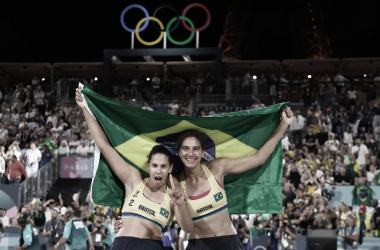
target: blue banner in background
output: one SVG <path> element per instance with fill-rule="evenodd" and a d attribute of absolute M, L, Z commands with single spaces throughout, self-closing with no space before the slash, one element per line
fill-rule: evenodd
<path fill-rule="evenodd" d="M 18 185 L 0 185 L 0 207 L 1 207 L 7 210 L 7 216 L 10 218 L 14 217 L 18 212 L 18 200 L 19 190 Z"/>

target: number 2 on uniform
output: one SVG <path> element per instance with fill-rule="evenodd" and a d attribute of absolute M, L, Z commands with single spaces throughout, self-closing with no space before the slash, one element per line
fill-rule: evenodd
<path fill-rule="evenodd" d="M 129 204 L 129 206 L 132 206 L 132 203 L 135 201 L 132 199 Z"/>

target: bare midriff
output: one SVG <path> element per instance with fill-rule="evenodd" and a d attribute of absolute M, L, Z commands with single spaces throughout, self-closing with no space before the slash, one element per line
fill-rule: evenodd
<path fill-rule="evenodd" d="M 226 210 L 217 214 L 200 221 L 194 223 L 194 227 L 193 231 L 190 235 L 190 239 L 194 239 L 207 238 L 225 236 L 232 235 L 236 235 L 236 230 L 233 226 L 231 222 L 228 210 Z"/>
<path fill-rule="evenodd" d="M 162 241 L 162 235 L 160 229 L 155 225 L 151 222 L 138 218 L 122 218 L 123 224 L 116 237 L 125 236 L 140 238 L 147 239 L 157 240 Z"/>

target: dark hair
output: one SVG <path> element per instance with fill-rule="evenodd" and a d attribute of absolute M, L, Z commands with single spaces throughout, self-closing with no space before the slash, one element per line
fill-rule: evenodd
<path fill-rule="evenodd" d="M 69 210 L 65 212 L 65 218 L 71 218 L 72 216 L 72 212 Z"/>
<path fill-rule="evenodd" d="M 81 206 L 88 206 L 89 205 L 88 202 L 83 202 L 82 201 Z"/>
<path fill-rule="evenodd" d="M 25 228 L 26 224 L 26 220 L 22 219 L 18 220 L 18 223 L 21 228 Z"/>
<path fill-rule="evenodd" d="M 148 156 L 148 162 L 150 162 L 153 155 L 158 154 L 162 154 L 168 157 L 170 166 L 172 163 L 171 154 L 169 150 L 163 145 L 155 145 L 150 152 Z"/>
<path fill-rule="evenodd" d="M 201 145 L 201 149 L 204 150 L 205 148 L 205 142 L 204 137 L 202 133 L 194 130 L 186 130 L 178 137 L 177 142 L 177 150 L 180 151 L 182 145 L 184 140 L 189 137 L 193 137 L 197 139 L 200 143 Z"/>
<path fill-rule="evenodd" d="M 79 209 L 74 212 L 74 217 L 81 217 L 82 215 L 82 213 Z"/>

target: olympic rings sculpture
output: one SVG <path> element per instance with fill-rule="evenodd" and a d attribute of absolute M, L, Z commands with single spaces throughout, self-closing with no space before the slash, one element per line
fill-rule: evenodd
<path fill-rule="evenodd" d="M 127 31 L 131 33 L 135 33 L 138 41 L 144 45 L 149 46 L 155 45 L 161 41 L 164 36 L 165 31 L 166 32 L 166 36 L 173 44 L 180 45 L 184 45 L 189 43 L 193 38 L 195 33 L 203 30 L 207 28 L 210 22 L 211 17 L 208 8 L 204 5 L 200 3 L 192 3 L 185 7 L 180 16 L 178 11 L 174 7 L 170 5 L 162 5 L 155 10 L 153 16 L 149 16 L 149 14 L 146 8 L 138 4 L 133 4 L 126 7 L 122 12 L 120 17 L 120 21 L 123 28 Z M 207 19 L 204 25 L 198 28 L 195 28 L 193 23 L 190 19 L 186 17 L 186 13 L 193 7 L 201 7 L 205 11 L 207 15 Z M 125 14 L 132 8 L 136 8 L 140 9 L 145 13 L 145 17 L 139 21 L 134 29 L 127 27 L 124 21 Z M 140 33 L 146 29 L 150 21 L 154 21 L 155 29 L 159 31 L 160 33 L 159 37 L 155 40 L 150 42 L 144 40 L 140 37 Z M 187 30 L 191 31 L 189 38 L 183 41 L 176 41 L 171 37 L 170 32 L 174 31 L 178 26 L 181 21 L 183 25 Z M 165 28 L 161 21 L 157 18 L 155 16 L 159 10 L 163 8 L 168 8 L 175 12 L 176 16 L 170 20 Z M 175 21 L 174 25 L 171 29 L 171 27 Z M 159 28 L 156 27 L 158 23 Z"/>

